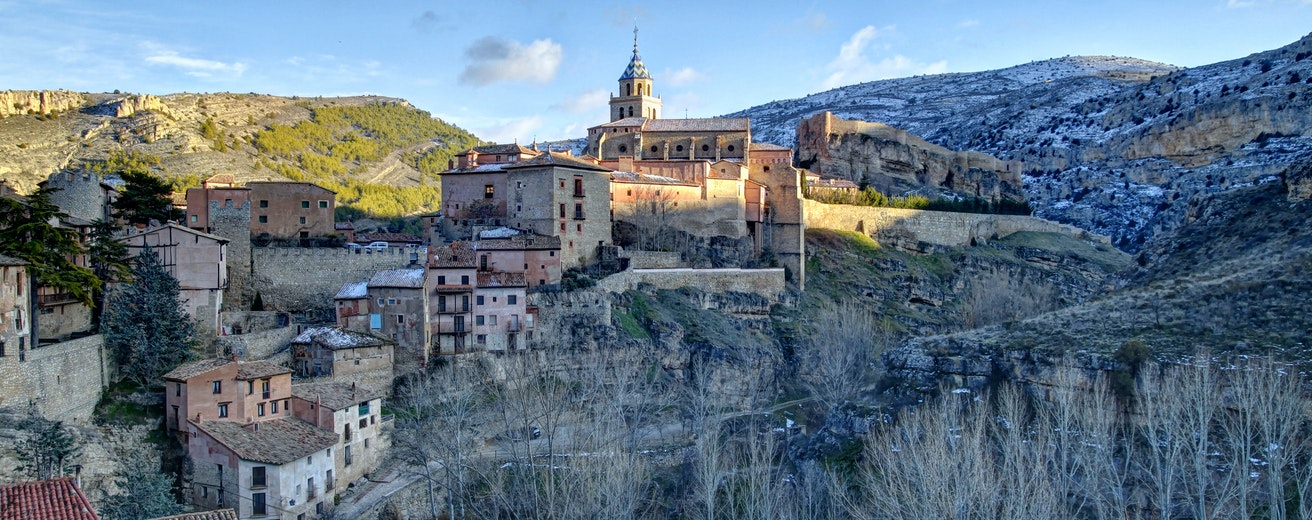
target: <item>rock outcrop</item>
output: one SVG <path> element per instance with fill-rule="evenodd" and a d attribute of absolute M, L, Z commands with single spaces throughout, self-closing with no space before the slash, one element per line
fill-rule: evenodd
<path fill-rule="evenodd" d="M 796 132 L 799 165 L 825 177 L 847 179 L 859 183 L 864 181 L 884 193 L 895 194 L 944 190 L 990 200 L 1022 201 L 1021 162 L 1003 161 L 987 154 L 969 151 L 955 151 L 933 144 L 907 132 L 881 123 L 842 120 L 827 111 L 800 122 Z"/>
<path fill-rule="evenodd" d="M 81 107 L 86 102 L 86 97 L 80 93 L 64 90 L 44 90 L 40 91 L 20 90 L 7 90 L 0 93 L 0 117 L 6 117 L 15 115 L 34 114 L 46 115 L 57 112 L 63 112 Z"/>
<path fill-rule="evenodd" d="M 171 115 L 167 106 L 159 97 L 149 94 L 133 94 L 105 103 L 106 107 L 113 110 L 115 117 L 129 117 L 141 111 L 155 111 L 167 115 Z"/>

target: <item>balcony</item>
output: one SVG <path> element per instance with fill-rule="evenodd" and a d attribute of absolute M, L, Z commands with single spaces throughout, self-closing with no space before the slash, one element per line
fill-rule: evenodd
<path fill-rule="evenodd" d="M 470 306 L 466 305 L 461 305 L 457 306 L 453 305 L 454 306 L 439 306 L 438 310 L 438 314 L 466 314 L 470 313 Z"/>
<path fill-rule="evenodd" d="M 436 285 L 433 290 L 435 294 L 467 293 L 472 292 L 472 285 L 468 284 L 451 284 L 447 285 Z"/>

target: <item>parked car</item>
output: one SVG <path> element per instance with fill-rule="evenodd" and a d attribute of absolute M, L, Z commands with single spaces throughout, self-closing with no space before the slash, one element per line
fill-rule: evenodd
<path fill-rule="evenodd" d="M 367 250 L 377 250 L 381 251 L 389 249 L 389 243 L 385 241 L 375 241 L 363 247 Z"/>
<path fill-rule="evenodd" d="M 351 251 L 359 251 L 364 247 L 359 244 L 351 242 L 347 242 L 349 243 L 344 244 L 344 247 Z"/>

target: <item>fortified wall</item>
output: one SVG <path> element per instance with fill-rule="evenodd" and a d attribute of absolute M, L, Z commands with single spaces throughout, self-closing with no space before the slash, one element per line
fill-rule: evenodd
<path fill-rule="evenodd" d="M 248 309 L 254 296 L 251 281 L 250 208 L 249 200 L 236 205 L 230 201 L 222 205 L 217 201 L 210 201 L 209 216 L 212 234 L 229 239 L 227 250 L 228 286 L 224 295 L 224 307 L 228 309 Z"/>
<path fill-rule="evenodd" d="M 734 268 L 710 269 L 673 268 L 671 269 L 633 269 L 614 274 L 599 281 L 598 287 L 611 292 L 621 292 L 638 289 L 641 284 L 659 290 L 671 290 L 683 287 L 694 287 L 709 293 L 739 292 L 757 294 L 773 302 L 777 301 L 786 288 L 785 268 L 747 269 Z"/>
<path fill-rule="evenodd" d="M 937 190 L 942 188 L 991 200 L 1023 200 L 1021 177 L 1022 162 L 1004 161 L 987 154 L 971 151 L 956 151 L 934 144 L 900 129 L 876 122 L 844 120 L 824 111 L 800 122 L 796 130 L 798 164 L 824 177 L 847 179 L 859 183 L 864 180 L 883 193 L 899 194 L 926 188 Z"/>
<path fill-rule="evenodd" d="M 107 192 L 101 185 L 103 179 L 101 175 L 87 172 L 64 171 L 51 174 L 45 182 L 45 186 L 59 189 L 50 195 L 51 202 L 70 215 L 89 221 L 107 218 L 110 203 Z"/>
<path fill-rule="evenodd" d="M 102 391 L 114 375 L 115 367 L 103 344 L 103 336 L 95 335 L 74 340 L 51 344 L 27 351 L 22 362 L 17 355 L 0 357 L 0 407 L 22 408 L 33 402 L 44 417 L 84 424 L 90 420 Z"/>
<path fill-rule="evenodd" d="M 905 250 L 927 252 L 922 244 L 942 246 L 964 246 L 975 245 L 1023 231 L 1059 233 L 1092 242 L 1110 244 L 1110 239 L 1076 227 L 1030 216 L 977 214 L 877 207 L 826 204 L 805 199 L 807 227 L 812 227 L 861 232 L 880 241 Z"/>
<path fill-rule="evenodd" d="M 405 268 L 410 262 L 412 251 L 401 248 L 392 248 L 367 254 L 360 250 L 329 248 L 284 248 L 262 247 L 251 249 L 251 274 L 260 280 L 260 292 L 266 308 L 291 312 L 332 309 L 334 297 L 343 284 L 368 280 L 378 270 Z"/>

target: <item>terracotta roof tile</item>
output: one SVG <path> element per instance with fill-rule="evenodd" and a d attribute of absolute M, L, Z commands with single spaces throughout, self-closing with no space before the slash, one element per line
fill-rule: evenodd
<path fill-rule="evenodd" d="M 212 420 L 200 422 L 188 421 L 208 436 L 231 450 L 243 460 L 279 465 L 288 463 L 334 446 L 338 439 L 338 434 L 317 427 L 299 418 L 289 417 L 256 422 L 245 426 L 235 422 Z"/>
<path fill-rule="evenodd" d="M 233 360 L 228 358 L 209 358 L 188 362 L 181 365 L 164 375 L 163 378 L 167 380 L 185 381 L 221 367 L 233 362 Z"/>
<path fill-rule="evenodd" d="M 422 288 L 424 285 L 424 280 L 425 270 L 420 268 L 412 269 L 395 269 L 378 271 L 372 276 L 368 282 L 368 287 L 416 288 Z"/>
<path fill-rule="evenodd" d="M 403 233 L 381 232 L 373 233 L 361 233 L 356 235 L 355 243 L 365 243 L 377 241 L 412 243 L 416 244 L 422 243 L 422 238 L 415 235 Z"/>
<path fill-rule="evenodd" d="M 235 510 L 230 509 L 215 510 L 191 513 L 187 513 L 165 517 L 156 518 L 150 520 L 239 520 Z"/>
<path fill-rule="evenodd" d="M 477 274 L 477 286 L 481 288 L 516 287 L 527 287 L 525 273 L 501 272 L 481 272 Z"/>
<path fill-rule="evenodd" d="M 548 166 L 557 166 L 596 171 L 610 172 L 611 170 L 598 165 L 594 162 L 567 154 L 555 152 L 544 152 L 536 157 L 505 166 L 505 170 L 517 169 Z"/>
<path fill-rule="evenodd" d="M 751 150 L 755 151 L 759 150 L 764 151 L 792 151 L 791 148 L 770 143 L 756 142 L 752 142 L 750 148 Z"/>
<path fill-rule="evenodd" d="M 510 144 L 498 144 L 477 146 L 456 155 L 466 155 L 470 151 L 474 151 L 481 155 L 488 154 L 527 154 L 531 155 L 540 153 L 529 148 L 521 146 L 516 143 Z"/>
<path fill-rule="evenodd" d="M 476 244 L 477 250 L 560 250 L 561 241 L 560 237 L 524 232 L 516 235 L 501 237 L 483 237 Z"/>
<path fill-rule="evenodd" d="M 335 411 L 344 409 L 363 402 L 381 398 L 383 393 L 375 390 L 342 382 L 328 382 L 324 383 L 298 384 L 292 387 L 292 395 L 310 402 L 318 402 L 323 406 Z"/>
<path fill-rule="evenodd" d="M 698 131 L 750 131 L 750 118 L 693 118 L 691 119 L 649 119 L 643 126 L 643 132 L 675 132 Z"/>
<path fill-rule="evenodd" d="M 248 380 L 261 379 L 277 375 L 291 372 L 291 370 L 281 365 L 269 361 L 257 360 L 252 361 L 241 362 L 238 366 L 237 380 Z"/>
<path fill-rule="evenodd" d="M 429 266 L 441 268 L 466 267 L 471 268 L 475 267 L 475 253 L 472 246 L 469 242 L 457 241 L 448 246 L 433 249 L 430 257 Z"/>
<path fill-rule="evenodd" d="M 10 484 L 0 484 L 0 520 L 99 520 L 98 516 L 72 478 L 58 478 L 58 479 Z"/>
<path fill-rule="evenodd" d="M 696 183 L 671 177 L 648 174 L 616 171 L 611 173 L 611 182 L 627 184 L 646 184 L 700 186 Z"/>

